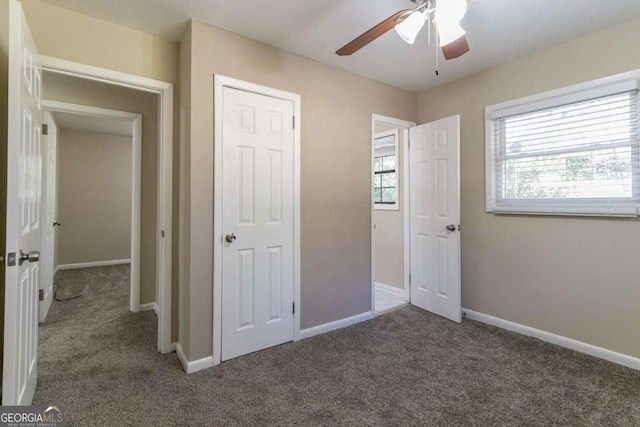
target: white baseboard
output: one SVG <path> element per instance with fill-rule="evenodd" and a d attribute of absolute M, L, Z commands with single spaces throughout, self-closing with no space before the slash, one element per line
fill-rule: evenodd
<path fill-rule="evenodd" d="M 213 356 L 209 356 L 192 362 L 188 361 L 184 353 L 180 343 L 176 343 L 176 352 L 177 356 L 183 367 L 186 373 L 189 374 L 208 368 L 213 367 Z"/>
<path fill-rule="evenodd" d="M 405 298 L 405 293 L 404 289 L 399 288 L 382 283 L 378 282 L 375 282 L 375 286 L 376 290 L 379 290 L 385 292 Z"/>
<path fill-rule="evenodd" d="M 374 318 L 374 311 L 369 311 L 367 312 L 339 320 L 309 328 L 300 331 L 299 339 L 303 339 L 307 338 L 339 329 L 346 327 L 365 321 L 369 320 Z"/>
<path fill-rule="evenodd" d="M 640 359 L 627 355 L 562 336 L 499 318 L 463 308 L 467 318 L 528 336 L 534 337 L 547 342 L 619 364 L 633 369 L 640 370 Z"/>
<path fill-rule="evenodd" d="M 178 343 L 176 342 L 172 342 L 171 345 L 171 352 L 176 352 L 177 346 Z"/>
<path fill-rule="evenodd" d="M 130 264 L 132 259 L 122 259 L 120 260 L 112 260 L 92 262 L 82 263 L 76 263 L 60 265 L 57 266 L 55 271 L 61 270 L 65 270 L 86 268 L 117 265 L 126 264 Z"/>
<path fill-rule="evenodd" d="M 159 309 L 158 305 L 154 302 L 151 303 L 141 304 L 139 308 L 139 311 L 148 311 L 153 310 L 158 318 L 159 316 Z"/>

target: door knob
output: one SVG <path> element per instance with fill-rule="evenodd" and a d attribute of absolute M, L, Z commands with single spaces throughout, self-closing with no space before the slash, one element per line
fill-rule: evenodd
<path fill-rule="evenodd" d="M 234 233 L 230 233 L 225 236 L 225 240 L 230 243 L 233 243 L 236 239 L 236 237 Z"/>
<path fill-rule="evenodd" d="M 451 232 L 455 232 L 456 230 L 456 226 L 454 224 L 450 224 L 446 226 L 446 230 Z"/>
<path fill-rule="evenodd" d="M 20 254 L 18 260 L 19 265 L 21 265 L 26 261 L 30 262 L 31 263 L 39 261 L 40 253 L 39 251 L 30 251 L 29 253 L 25 253 L 21 250 L 20 249 Z"/>

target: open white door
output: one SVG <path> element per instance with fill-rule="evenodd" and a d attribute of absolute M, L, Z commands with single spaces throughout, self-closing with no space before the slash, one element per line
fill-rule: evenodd
<path fill-rule="evenodd" d="M 41 147 L 41 70 L 37 63 L 37 55 L 21 4 L 18 0 L 9 0 L 9 60 L 7 202 L 7 255 L 2 405 L 30 405 L 36 386 L 37 347 L 38 327 L 39 253 L 41 242 L 40 234 L 42 170 Z"/>
<path fill-rule="evenodd" d="M 39 321 L 44 322 L 52 304 L 53 298 L 54 260 L 55 224 L 56 172 L 57 150 L 57 126 L 51 113 L 45 111 L 43 114 L 43 120 L 47 128 L 46 135 L 43 135 L 43 160 L 44 192 L 42 200 L 44 207 L 42 214 L 42 237 L 41 278 L 40 289 L 42 293 L 42 299 L 40 300 Z"/>
<path fill-rule="evenodd" d="M 411 303 L 419 307 L 454 321 L 461 322 L 460 240 L 459 137 L 459 115 L 410 128 L 410 222 L 411 256 Z"/>

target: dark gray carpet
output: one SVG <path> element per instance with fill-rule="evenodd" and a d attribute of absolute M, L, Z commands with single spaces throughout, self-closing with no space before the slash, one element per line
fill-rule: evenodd
<path fill-rule="evenodd" d="M 640 426 L 640 372 L 466 319 L 460 326 L 410 306 L 359 325 L 295 343 L 290 343 L 223 363 L 219 366 L 190 375 L 184 374 L 175 354 L 161 355 L 156 352 L 156 319 L 153 312 L 128 313 L 128 282 L 120 279 L 129 272 L 118 267 L 82 271 L 88 281 L 82 298 L 56 303 L 40 332 L 39 380 L 34 403 L 64 405 L 70 425 L 204 426 L 213 425 L 318 425 L 371 426 L 375 425 L 456 426 Z"/>

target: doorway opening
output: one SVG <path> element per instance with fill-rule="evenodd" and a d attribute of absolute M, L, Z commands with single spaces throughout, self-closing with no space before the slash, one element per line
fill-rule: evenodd
<path fill-rule="evenodd" d="M 129 283 L 129 309 L 133 312 L 155 308 L 153 303 L 140 306 L 141 182 L 142 158 L 142 115 L 140 114 L 47 100 L 43 100 L 44 122 L 46 126 L 43 143 L 43 162 L 42 257 L 41 278 L 42 298 L 40 302 L 40 323 L 44 322 L 53 302 L 79 298 L 92 289 L 89 285 L 92 276 L 102 276 L 102 282 L 117 283 L 120 277 L 108 278 L 107 275 L 126 276 Z"/>
<path fill-rule="evenodd" d="M 158 316 L 157 351 L 164 353 L 174 351 L 176 346 L 172 342 L 172 316 L 171 311 L 172 279 L 172 212 L 173 118 L 173 84 L 167 83 L 45 56 L 39 56 L 43 71 L 44 97 L 61 102 L 80 104 L 104 109 L 134 111 L 143 115 L 141 153 L 136 154 L 141 157 L 142 166 L 139 171 L 141 201 L 139 211 L 134 217 L 140 217 L 137 228 L 139 235 L 131 250 L 140 254 L 138 266 L 132 261 L 131 288 L 129 306 L 131 311 L 153 309 Z M 90 111 L 88 115 L 96 115 L 96 111 Z"/>
<path fill-rule="evenodd" d="M 372 305 L 377 315 L 393 310 L 410 302 L 409 231 L 409 130 L 415 123 L 389 117 L 373 114 L 372 119 L 371 143 L 372 239 Z"/>

